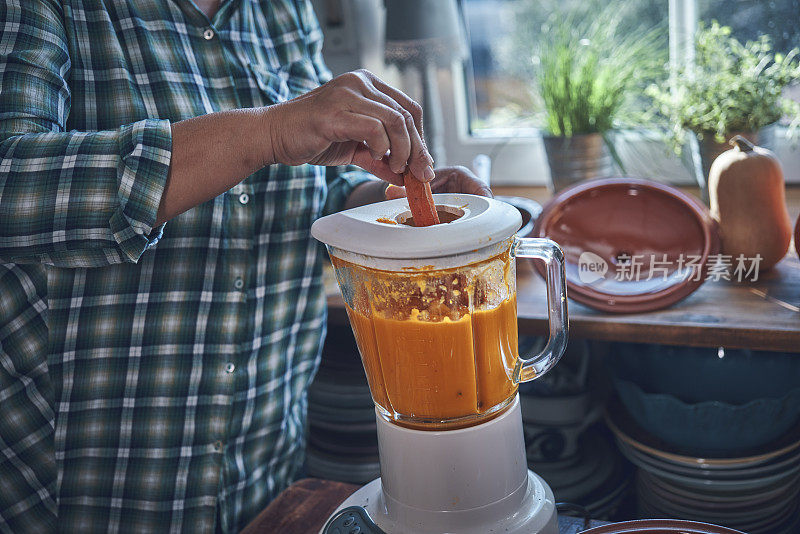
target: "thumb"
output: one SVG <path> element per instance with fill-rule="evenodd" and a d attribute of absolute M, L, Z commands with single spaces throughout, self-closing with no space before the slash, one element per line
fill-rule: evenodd
<path fill-rule="evenodd" d="M 387 200 L 389 200 L 406 197 L 405 186 L 389 185 L 385 191 L 385 196 Z"/>

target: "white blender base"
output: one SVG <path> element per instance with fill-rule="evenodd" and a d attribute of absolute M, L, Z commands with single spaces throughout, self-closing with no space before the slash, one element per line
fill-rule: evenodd
<path fill-rule="evenodd" d="M 405 428 L 389 422 L 377 414 L 378 442 L 382 476 L 358 490 L 341 504 L 337 511 L 348 506 L 363 506 L 378 526 L 389 534 L 484 534 L 493 532 L 513 534 L 558 534 L 554 497 L 551 489 L 543 480 L 527 468 L 519 398 L 517 396 L 503 414 L 481 424 L 463 429 L 439 431 L 424 431 Z"/>
<path fill-rule="evenodd" d="M 374 522 L 388 534 L 485 534 L 494 532 L 508 534 L 559 534 L 554 497 L 551 489 L 539 476 L 529 470 L 527 487 L 522 501 L 514 514 L 507 517 L 495 517 L 492 513 L 492 505 L 479 509 L 454 512 L 440 512 L 441 516 L 437 517 L 426 511 L 417 511 L 407 508 L 402 525 L 388 517 L 379 478 L 362 487 L 345 500 L 334 513 L 349 506 L 360 506 L 365 508 Z"/>

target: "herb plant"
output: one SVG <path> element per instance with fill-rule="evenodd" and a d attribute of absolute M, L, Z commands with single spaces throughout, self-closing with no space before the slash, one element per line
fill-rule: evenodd
<path fill-rule="evenodd" d="M 635 114 L 623 108 L 631 105 L 635 99 L 637 85 L 643 88 L 662 64 L 665 44 L 656 31 L 620 31 L 619 17 L 607 9 L 590 21 L 576 21 L 570 18 L 560 18 L 550 21 L 550 27 L 543 30 L 538 52 L 538 66 L 534 71 L 536 75 L 536 87 L 545 109 L 545 130 L 551 135 L 568 137 L 580 134 L 603 133 L 613 128 L 618 117 L 623 114 L 630 119 Z"/>
<path fill-rule="evenodd" d="M 714 21 L 709 27 L 700 23 L 695 40 L 696 56 L 694 64 L 676 71 L 672 85 L 651 85 L 646 92 L 653 100 L 658 111 L 669 119 L 672 130 L 673 140 L 682 144 L 685 130 L 693 131 L 700 140 L 711 135 L 719 142 L 724 142 L 732 132 L 757 130 L 775 122 L 786 116 L 790 117 L 795 125 L 800 121 L 800 104 L 781 96 L 785 87 L 800 80 L 800 51 L 796 48 L 785 54 L 773 54 L 770 36 L 763 35 L 757 40 L 743 44 L 731 35 L 731 29 Z"/>

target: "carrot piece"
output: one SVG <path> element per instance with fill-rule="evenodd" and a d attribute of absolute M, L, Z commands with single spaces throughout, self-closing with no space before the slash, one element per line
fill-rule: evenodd
<path fill-rule="evenodd" d="M 431 188 L 429 182 L 422 182 L 416 179 L 410 171 L 406 171 L 403 175 L 406 193 L 409 205 L 413 218 L 415 226 L 419 227 L 428 226 L 440 223 L 437 211 L 433 201 Z"/>

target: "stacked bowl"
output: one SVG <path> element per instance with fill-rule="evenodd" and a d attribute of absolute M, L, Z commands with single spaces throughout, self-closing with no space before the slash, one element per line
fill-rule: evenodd
<path fill-rule="evenodd" d="M 380 471 L 374 406 L 354 338 L 349 327 L 341 327 L 329 330 L 318 373 L 309 389 L 308 414 L 309 427 L 306 460 L 306 473 L 310 476 L 358 484 L 366 483 L 380 476 Z"/>
<path fill-rule="evenodd" d="M 800 532 L 800 429 L 795 430 L 769 446 L 742 456 L 698 457 L 663 442 L 637 425 L 618 403 L 610 403 L 606 415 L 606 421 L 616 438 L 620 450 L 637 468 L 636 487 L 639 514 L 643 517 L 666 517 L 711 522 L 753 534 L 790 534 Z"/>
<path fill-rule="evenodd" d="M 640 515 L 646 517 L 668 517 L 706 521 L 753 533 L 775 534 L 800 532 L 800 404 L 800 355 L 737 350 L 616 344 L 612 346 L 611 368 L 618 399 L 607 406 L 606 420 L 623 454 L 638 467 L 636 490 Z"/>

